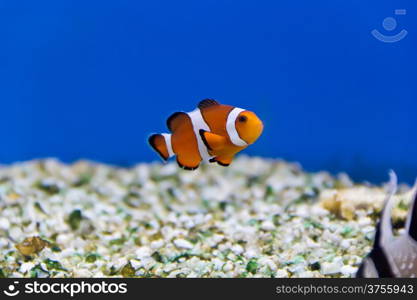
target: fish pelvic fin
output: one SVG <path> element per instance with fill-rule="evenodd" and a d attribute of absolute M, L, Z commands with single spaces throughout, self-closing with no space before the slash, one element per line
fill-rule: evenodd
<path fill-rule="evenodd" d="M 208 161 L 212 163 L 216 162 L 220 165 L 224 167 L 226 167 L 230 165 L 233 159 L 233 156 L 217 156 L 213 158 Z"/>

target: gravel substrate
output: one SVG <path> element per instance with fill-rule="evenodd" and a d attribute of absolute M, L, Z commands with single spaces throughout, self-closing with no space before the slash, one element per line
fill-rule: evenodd
<path fill-rule="evenodd" d="M 298 165 L 274 160 L 240 157 L 228 168 L 215 165 L 204 165 L 194 172 L 180 170 L 175 163 L 164 164 L 141 164 L 129 169 L 82 161 L 69 165 L 51 159 L 27 162 L 0 167 L 0 277 L 106 277 L 110 276 L 143 277 L 353 277 L 364 256 L 371 250 L 377 217 L 384 198 L 383 187 L 354 185 L 346 174 L 333 177 L 326 172 L 304 173 Z M 400 187 L 398 206 L 393 214 L 396 227 L 401 227 L 407 208 L 408 186 Z"/>

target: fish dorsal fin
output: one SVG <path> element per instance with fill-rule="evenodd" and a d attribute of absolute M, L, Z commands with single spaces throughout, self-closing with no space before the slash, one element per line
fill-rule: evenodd
<path fill-rule="evenodd" d="M 417 179 L 416 181 L 413 188 L 411 206 L 409 210 L 409 211 L 406 222 L 406 229 L 408 233 L 413 239 L 417 241 Z"/>
<path fill-rule="evenodd" d="M 172 132 L 187 118 L 189 118 L 186 112 L 174 112 L 167 120 L 167 125 L 168 129 Z"/>
<path fill-rule="evenodd" d="M 200 101 L 198 105 L 198 108 L 201 109 L 217 105 L 219 105 L 219 104 L 216 100 L 212 99 L 205 99 L 201 101 Z"/>
<path fill-rule="evenodd" d="M 384 204 L 378 228 L 377 229 L 379 232 L 379 242 L 381 246 L 390 242 L 394 237 L 392 228 L 391 215 L 393 207 L 395 203 L 395 198 L 393 197 L 396 192 L 397 188 L 397 177 L 394 171 L 391 170 L 389 174 L 390 176 L 390 180 L 388 186 L 388 193 L 385 199 Z"/>

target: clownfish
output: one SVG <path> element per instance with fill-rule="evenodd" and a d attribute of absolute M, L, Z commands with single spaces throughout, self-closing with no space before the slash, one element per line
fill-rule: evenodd
<path fill-rule="evenodd" d="M 171 157 L 176 156 L 176 161 L 181 168 L 188 170 L 193 170 L 197 169 L 202 161 L 214 163 L 215 162 L 222 166 L 229 166 L 236 154 L 255 142 L 259 137 L 263 130 L 263 124 L 256 114 L 250 111 L 228 105 L 223 105 L 212 99 L 201 100 L 196 109 L 191 112 L 176 112 L 167 119 L 167 126 L 171 133 L 154 134 L 149 137 L 148 141 L 150 145 L 161 157 L 165 162 Z"/>

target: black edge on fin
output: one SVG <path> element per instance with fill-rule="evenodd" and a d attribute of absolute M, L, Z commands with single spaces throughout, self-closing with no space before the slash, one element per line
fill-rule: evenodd
<path fill-rule="evenodd" d="M 226 164 L 219 161 L 214 157 L 208 160 L 210 161 L 208 162 L 212 163 L 216 163 L 216 162 L 220 165 L 224 167 L 227 167 L 231 164 Z"/>
<path fill-rule="evenodd" d="M 407 225 L 408 232 L 409 236 L 413 238 L 416 242 L 417 240 L 417 191 L 415 191 L 414 194 L 414 198 L 412 201 L 411 206 L 411 210 L 408 216 Z"/>
<path fill-rule="evenodd" d="M 365 258 L 357 272 L 356 275 L 357 278 L 366 278 L 370 276 L 365 271 L 366 265 L 367 263 L 369 268 L 371 264 L 375 268 L 375 272 L 377 273 L 379 278 L 390 278 L 395 277 L 390 267 L 389 262 L 384 253 L 382 249 L 378 248 L 379 249 L 373 249 L 369 255 Z"/>
<path fill-rule="evenodd" d="M 375 235 L 373 248 L 366 258 L 363 261 L 355 276 L 358 278 L 363 278 L 368 277 L 365 271 L 366 264 L 368 263 L 368 268 L 371 261 L 372 263 L 372 267 L 374 267 L 377 274 L 379 278 L 389 278 L 394 277 L 394 275 L 389 262 L 380 244 L 381 226 L 381 221 L 379 221 L 377 227 Z"/>
<path fill-rule="evenodd" d="M 200 101 L 198 105 L 198 108 L 201 109 L 209 107 L 220 104 L 215 100 L 213 99 L 205 99 L 201 101 Z"/>
<path fill-rule="evenodd" d="M 373 268 L 378 275 L 378 277 L 392 277 L 394 276 L 389 262 L 384 251 L 384 245 L 390 242 L 393 237 L 391 219 L 391 213 L 394 202 L 393 197 L 397 188 L 397 179 L 396 175 L 393 171 L 389 171 L 390 179 L 388 186 L 388 193 L 384 201 L 383 207 L 381 211 L 379 220 L 376 226 L 376 229 L 373 246 L 371 251 L 363 261 L 356 275 L 357 278 L 369 277 L 367 268 Z"/>
<path fill-rule="evenodd" d="M 226 164 L 219 161 L 216 161 L 219 165 L 224 167 L 228 167 L 230 164 Z"/>
<path fill-rule="evenodd" d="M 365 257 L 362 262 L 355 276 L 357 278 L 369 278 L 378 277 L 378 273 L 374 264 L 373 260 L 369 257 Z"/>
<path fill-rule="evenodd" d="M 177 112 L 173 113 L 170 117 L 169 116 L 166 122 L 168 128 L 172 133 L 172 128 L 171 123 L 179 116 L 184 114 L 188 115 L 184 112 Z"/>
<path fill-rule="evenodd" d="M 379 224 L 375 234 L 375 240 L 373 248 L 369 256 L 372 259 L 376 269 L 379 275 L 379 277 L 394 277 L 388 260 L 380 243 L 381 227 L 380 229 L 381 224 Z"/>
<path fill-rule="evenodd" d="M 380 214 L 380 218 L 376 226 L 376 229 L 373 246 L 371 251 L 363 261 L 356 275 L 357 278 L 361 278 L 368 277 L 366 273 L 366 268 L 373 267 L 380 278 L 394 277 L 389 261 L 384 251 L 384 244 L 388 242 L 392 239 L 391 218 L 391 212 L 393 204 L 393 195 L 395 194 L 397 185 L 397 179 L 394 172 L 390 172 L 390 178 L 388 195 L 386 197 L 383 208 Z"/>
<path fill-rule="evenodd" d="M 395 277 L 392 271 L 388 260 L 385 254 L 382 249 L 378 249 L 378 250 L 373 251 L 372 255 L 370 256 L 372 259 L 375 267 L 380 278 L 391 278 Z"/>
<path fill-rule="evenodd" d="M 217 161 L 214 157 L 208 160 L 210 161 L 208 162 L 213 163 L 217 162 Z"/>
<path fill-rule="evenodd" d="M 199 133 L 203 142 L 207 148 L 208 150 L 212 150 L 212 149 L 208 143 L 204 135 L 205 131 L 206 133 L 207 131 L 203 129 L 201 129 L 200 128 Z"/>
<path fill-rule="evenodd" d="M 158 136 L 161 136 L 161 134 L 151 134 L 153 135 L 149 136 L 148 141 L 149 145 L 151 146 L 153 150 L 155 150 L 162 159 L 166 162 L 168 159 L 169 158 L 165 158 L 162 153 L 158 150 L 154 143 L 154 139 Z"/>
<path fill-rule="evenodd" d="M 177 163 L 179 167 L 185 170 L 189 170 L 190 171 L 195 170 L 200 166 L 198 165 L 194 167 L 188 167 L 181 164 L 178 160 L 177 158 Z"/>

